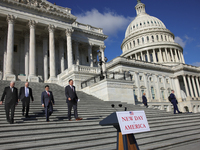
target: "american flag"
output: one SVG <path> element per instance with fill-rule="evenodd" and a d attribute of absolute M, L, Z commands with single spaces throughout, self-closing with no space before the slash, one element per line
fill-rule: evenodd
<path fill-rule="evenodd" d="M 129 111 L 130 115 L 134 115 L 134 114 L 131 110 L 130 113 Z"/>

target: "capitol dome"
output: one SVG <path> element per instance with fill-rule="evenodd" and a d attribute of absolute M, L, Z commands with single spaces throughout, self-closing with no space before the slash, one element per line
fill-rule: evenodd
<path fill-rule="evenodd" d="M 130 23 L 126 30 L 125 37 L 125 38 L 122 43 L 121 48 L 123 52 L 121 56 L 128 58 L 133 59 L 144 61 L 152 63 L 158 63 L 166 65 L 174 65 L 182 63 L 185 63 L 183 55 L 183 48 L 178 44 L 174 42 L 174 38 L 175 38 L 173 33 L 169 31 L 161 20 L 155 17 L 148 15 L 145 10 L 145 4 L 141 3 L 141 1 L 137 0 L 138 2 L 136 6 L 135 7 L 137 14 L 137 15 L 134 20 Z"/>

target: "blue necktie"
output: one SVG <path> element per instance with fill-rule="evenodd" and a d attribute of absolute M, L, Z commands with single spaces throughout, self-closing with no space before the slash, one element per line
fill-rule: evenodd
<path fill-rule="evenodd" d="M 28 88 L 25 88 L 25 96 L 28 97 Z"/>

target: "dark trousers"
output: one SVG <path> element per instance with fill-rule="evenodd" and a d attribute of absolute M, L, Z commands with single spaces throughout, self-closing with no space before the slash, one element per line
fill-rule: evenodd
<path fill-rule="evenodd" d="M 77 103 L 68 102 L 68 118 L 70 121 L 71 117 L 71 112 L 73 106 L 74 114 L 75 119 L 78 118 L 77 107 Z"/>
<path fill-rule="evenodd" d="M 26 116 L 28 116 L 30 104 L 30 98 L 24 98 L 22 101 L 22 111 L 23 115 L 26 107 Z"/>
<path fill-rule="evenodd" d="M 45 111 L 46 117 L 46 121 L 49 121 L 49 115 L 50 117 L 53 112 L 53 107 L 51 103 L 50 102 L 48 106 L 45 106 Z"/>
<path fill-rule="evenodd" d="M 143 103 L 147 108 L 148 106 L 147 102 L 143 102 Z"/>
<path fill-rule="evenodd" d="M 14 120 L 14 115 L 15 107 L 15 103 L 11 104 L 7 103 L 5 103 L 5 107 L 6 117 L 7 121 L 9 121 L 13 122 Z M 10 113 L 10 109 L 11 111 L 11 119 L 9 114 Z"/>
<path fill-rule="evenodd" d="M 179 114 L 180 112 L 176 103 L 175 101 L 173 104 L 172 102 L 174 109 L 174 114 L 176 114 L 176 110 L 177 110 Z"/>

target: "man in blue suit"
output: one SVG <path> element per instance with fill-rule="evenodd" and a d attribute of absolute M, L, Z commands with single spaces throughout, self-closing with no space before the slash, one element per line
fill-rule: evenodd
<path fill-rule="evenodd" d="M 172 93 L 170 95 L 171 103 L 173 104 L 174 110 L 174 114 L 176 114 L 176 109 L 178 112 L 179 113 L 183 113 L 179 111 L 178 106 L 177 107 L 178 102 L 175 95 L 174 94 L 174 90 L 171 90 Z"/>
<path fill-rule="evenodd" d="M 53 105 L 55 104 L 54 101 L 53 93 L 50 91 L 49 90 L 49 86 L 47 85 L 45 86 L 45 90 L 46 91 L 42 92 L 41 97 L 41 101 L 42 107 L 45 107 L 46 121 L 49 122 L 49 115 L 50 117 L 53 112 Z"/>
<path fill-rule="evenodd" d="M 65 94 L 67 99 L 66 101 L 68 104 L 68 118 L 70 122 L 71 120 L 71 111 L 73 106 L 74 112 L 74 116 L 77 122 L 78 121 L 83 119 L 78 117 L 77 109 L 77 105 L 78 97 L 76 93 L 75 86 L 73 86 L 73 81 L 71 78 L 69 81 L 69 85 L 65 87 Z"/>

